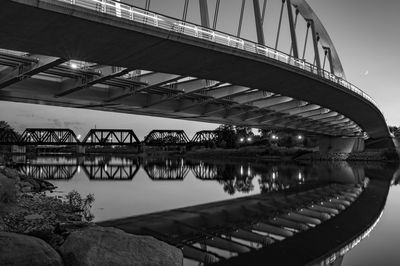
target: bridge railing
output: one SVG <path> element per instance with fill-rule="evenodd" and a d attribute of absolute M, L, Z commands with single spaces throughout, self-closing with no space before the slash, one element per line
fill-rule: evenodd
<path fill-rule="evenodd" d="M 152 12 L 120 2 L 111 0 L 55 0 L 94 10 L 114 16 L 145 24 L 194 37 L 246 51 L 280 61 L 314 74 L 338 84 L 356 93 L 378 107 L 376 103 L 370 96 L 354 85 L 347 81 L 323 69 L 319 69 L 314 65 L 299 59 L 293 57 L 287 54 L 266 46 L 228 34 L 177 19 Z"/>

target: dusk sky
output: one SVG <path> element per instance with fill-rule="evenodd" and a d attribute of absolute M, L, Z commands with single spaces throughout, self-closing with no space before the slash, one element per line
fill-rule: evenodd
<path fill-rule="evenodd" d="M 398 65 L 400 61 L 400 56 L 398 50 L 400 39 L 400 1 L 396 0 L 375 1 L 371 0 L 309 0 L 307 1 L 319 17 L 330 35 L 342 62 L 348 80 L 366 92 L 374 98 L 385 115 L 389 125 L 395 125 L 400 126 L 400 113 L 398 109 L 398 103 L 400 98 Z M 184 129 L 190 137 L 197 131 L 203 129 L 214 129 L 218 125 L 194 122 L 124 114 L 111 113 L 87 110 L 56 107 L 6 102 L 0 102 L 0 120 L 8 121 L 12 126 L 19 130 L 23 130 L 27 127 L 68 127 L 79 133 L 84 134 L 91 128 L 132 128 L 141 139 L 153 128 L 166 129 Z M 236 24 L 238 19 L 240 0 L 229 1 L 222 0 L 218 28 L 225 31 L 235 32 L 237 26 L 228 29 L 233 20 Z M 175 3 L 183 3 L 183 0 L 157 1 L 153 0 L 151 9 L 164 14 L 181 17 L 181 12 L 174 7 Z M 251 4 L 248 0 L 245 21 L 248 25 L 243 28 L 245 38 L 251 39 L 254 35 L 254 26 L 251 26 Z M 195 23 L 198 19 L 198 14 L 194 16 L 198 4 L 198 0 L 191 0 L 188 17 L 192 13 Z M 274 20 L 277 12 L 276 7 L 267 7 L 266 22 Z M 268 35 L 270 30 L 266 29 L 267 44 L 275 40 Z M 143 6 L 144 1 L 133 1 L 139 6 Z M 213 8 L 215 1 L 209 1 L 209 9 Z M 283 36 L 280 42 L 285 43 L 287 37 Z M 233 16 L 231 12 L 236 12 L 238 16 Z"/>

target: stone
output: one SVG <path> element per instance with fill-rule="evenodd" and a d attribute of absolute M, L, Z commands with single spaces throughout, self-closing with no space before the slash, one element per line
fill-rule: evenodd
<path fill-rule="evenodd" d="M 31 214 L 24 217 L 25 220 L 34 220 L 41 219 L 45 218 L 41 215 L 36 213 L 35 214 Z"/>
<path fill-rule="evenodd" d="M 0 232 L 0 265 L 27 266 L 54 266 L 63 265 L 62 259 L 60 255 L 48 244 L 42 240 L 34 237 L 14 233 L 6 232 Z"/>
<path fill-rule="evenodd" d="M 150 236 L 141 236 L 129 234 L 121 230 L 115 228 L 107 227 L 92 226 L 85 229 L 72 232 L 67 238 L 59 250 L 64 260 L 65 265 L 69 266 L 120 265 L 166 265 L 164 266 L 182 265 L 183 259 L 183 255 L 181 250 L 164 242 L 158 240 Z"/>
<path fill-rule="evenodd" d="M 9 168 L 5 167 L 7 168 L 2 169 L 3 174 L 9 178 L 19 178 L 21 175 L 21 173 L 14 169 L 10 168 Z"/>
<path fill-rule="evenodd" d="M 31 192 L 32 190 L 30 186 L 25 186 L 21 188 L 21 192 Z"/>

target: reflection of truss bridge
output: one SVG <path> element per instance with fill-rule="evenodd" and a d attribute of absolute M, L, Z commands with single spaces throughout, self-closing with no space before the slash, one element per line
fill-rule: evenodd
<path fill-rule="evenodd" d="M 46 180 L 68 180 L 72 178 L 76 174 L 78 167 L 77 165 L 58 165 L 46 164 L 48 165 L 40 164 L 28 164 L 24 165 L 19 165 L 18 170 L 27 176 L 39 179 Z"/>
<path fill-rule="evenodd" d="M 102 164 L 100 165 L 83 165 L 83 169 L 87 176 L 92 180 L 132 180 L 136 174 L 139 169 L 139 164 L 122 165 L 112 164 Z"/>
<path fill-rule="evenodd" d="M 144 161 L 143 167 L 148 176 L 153 180 L 169 180 L 167 181 L 176 180 L 183 180 L 189 172 L 189 167 L 181 160 L 165 160 L 161 161 Z"/>
<path fill-rule="evenodd" d="M 79 163 L 75 162 L 49 163 L 41 163 L 37 162 L 29 164 L 20 164 L 18 168 L 21 172 L 30 177 L 49 180 L 68 180 L 74 177 L 74 175 L 82 169 L 89 179 L 94 180 L 132 180 L 140 168 L 140 164 L 139 160 L 134 160 L 128 164 L 126 163 L 84 162 Z"/>
<path fill-rule="evenodd" d="M 203 180 L 212 180 L 221 179 L 221 177 L 219 174 L 218 167 L 215 165 L 210 164 L 206 164 L 202 162 L 200 162 L 200 163 L 193 166 L 192 167 L 191 169 L 196 178 Z"/>

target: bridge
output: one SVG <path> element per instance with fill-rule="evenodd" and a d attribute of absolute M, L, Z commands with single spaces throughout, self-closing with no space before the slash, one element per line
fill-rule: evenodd
<path fill-rule="evenodd" d="M 78 158 L 74 160 L 64 160 L 52 162 L 43 162 L 40 160 L 34 160 L 28 163 L 17 163 L 16 166 L 19 171 L 27 176 L 39 179 L 48 180 L 71 180 L 81 169 L 90 180 L 104 181 L 108 180 L 117 181 L 132 181 L 132 180 L 140 169 L 140 161 L 137 159 L 130 159 L 128 163 L 114 162 L 106 159 L 98 161 L 85 160 L 84 158 Z"/>
<path fill-rule="evenodd" d="M 195 133 L 191 140 L 183 130 L 160 130 L 162 129 L 152 130 L 141 142 L 132 129 L 91 129 L 81 141 L 82 136 L 77 134 L 70 129 L 64 128 L 26 128 L 21 135 L 14 131 L 0 131 L 0 145 L 35 145 L 58 146 L 131 146 L 137 146 L 142 144 L 148 146 L 161 146 L 202 145 L 212 142 L 219 141 L 220 131 L 214 130 L 203 130 Z"/>
<path fill-rule="evenodd" d="M 181 16 L 168 16 L 153 11 L 148 0 L 144 8 L 134 6 L 129 3 L 110 0 L 9 0 L 0 2 L 0 34 L 8 37 L 0 39 L 0 100 L 63 106 L 218 123 L 231 124 L 261 128 L 290 128 L 320 134 L 326 137 L 324 147 L 334 147 L 347 150 L 360 150 L 364 148 L 363 139 L 388 142 L 391 138 L 384 116 L 374 101 L 366 93 L 347 81 L 338 54 L 326 30 L 312 9 L 304 0 L 268 1 L 243 1 L 237 8 L 238 20 L 229 17 L 230 23 L 239 21 L 234 35 L 217 28 L 224 18 L 217 15 L 225 11 L 217 0 L 212 20 L 206 0 L 198 0 L 199 22 L 192 22 L 189 1 L 175 8 L 183 11 Z M 241 37 L 247 31 L 255 32 L 256 39 L 252 41 Z M 250 21 L 245 14 L 253 13 L 251 18 L 254 22 L 249 29 L 243 21 Z M 276 15 L 274 23 L 265 23 L 273 11 Z M 288 36 L 287 40 L 283 39 L 284 33 Z M 387 145 L 394 146 L 390 140 Z M 277 34 L 266 34 L 272 31 Z"/>

